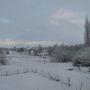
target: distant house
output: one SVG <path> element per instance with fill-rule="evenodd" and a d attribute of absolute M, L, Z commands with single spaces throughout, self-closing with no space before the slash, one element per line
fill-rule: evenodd
<path fill-rule="evenodd" d="M 47 48 L 44 48 L 40 54 L 42 56 L 48 56 L 48 52 Z"/>

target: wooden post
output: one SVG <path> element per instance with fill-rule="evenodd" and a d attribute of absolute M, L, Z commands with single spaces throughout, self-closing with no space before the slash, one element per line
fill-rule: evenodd
<path fill-rule="evenodd" d="M 71 86 L 70 81 L 70 77 L 68 77 L 68 86 L 70 87 Z"/>

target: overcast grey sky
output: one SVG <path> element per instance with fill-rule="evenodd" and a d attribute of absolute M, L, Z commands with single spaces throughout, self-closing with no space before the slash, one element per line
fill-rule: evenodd
<path fill-rule="evenodd" d="M 54 44 L 54 42 L 60 43 L 64 42 L 66 44 L 78 44 L 83 43 L 84 33 L 84 24 L 86 16 L 88 16 L 89 19 L 90 17 L 90 0 L 0 0 L 0 44 L 1 46 L 5 45 L 18 44 L 23 44 L 27 45 L 36 44 Z"/>

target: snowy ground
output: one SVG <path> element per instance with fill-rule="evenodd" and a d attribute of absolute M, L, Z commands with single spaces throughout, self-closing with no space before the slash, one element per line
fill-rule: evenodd
<path fill-rule="evenodd" d="M 4 66 L 0 66 L 0 90 L 90 90 L 90 73 L 88 72 L 88 68 L 83 67 L 82 69 L 81 67 L 81 72 L 77 67 L 73 67 L 71 63 L 49 63 L 49 58 L 43 59 L 42 57 L 38 57 L 25 55 L 20 55 L 15 52 L 12 52 L 11 54 L 7 56 L 7 60 L 8 59 L 10 63 L 8 65 Z M 72 70 L 67 70 L 69 69 L 74 69 Z M 45 65 L 44 63 L 45 61 Z"/>

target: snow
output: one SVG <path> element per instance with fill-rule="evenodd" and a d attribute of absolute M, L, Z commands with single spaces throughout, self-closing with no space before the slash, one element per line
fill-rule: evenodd
<path fill-rule="evenodd" d="M 0 80 L 2 83 L 0 85 L 0 90 L 2 89 L 3 90 L 39 90 L 37 89 L 42 90 L 48 90 L 48 89 L 52 90 L 52 89 L 53 87 L 54 89 L 53 90 L 55 89 L 56 86 L 56 89 L 57 90 L 63 89 L 62 88 L 59 84 L 59 83 L 56 85 L 55 82 L 53 82 L 45 78 L 41 77 L 38 75 L 31 73 L 29 74 L 24 74 L 26 75 L 22 74 L 16 76 L 12 76 L 4 77 Z"/>
<path fill-rule="evenodd" d="M 81 68 L 81 72 L 77 67 L 72 66 L 72 64 L 70 63 L 49 63 L 49 56 L 48 58 L 44 58 L 36 56 L 22 55 L 19 54 L 15 52 L 11 52 L 10 55 L 7 56 L 7 60 L 8 59 L 10 63 L 9 64 L 4 66 L 0 66 L 0 90 L 80 90 L 80 87 L 82 87 L 82 90 L 90 90 L 90 73 L 88 72 L 88 68 L 85 67 Z M 69 88 L 68 84 L 68 80 L 70 77 L 70 82 L 71 86 Z M 74 69 L 72 70 L 67 70 L 69 69 Z M 45 64 L 44 62 L 45 60 Z"/>

